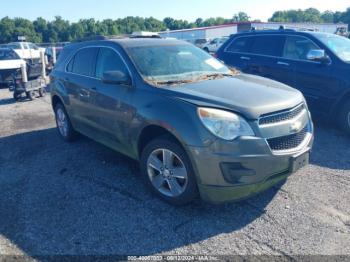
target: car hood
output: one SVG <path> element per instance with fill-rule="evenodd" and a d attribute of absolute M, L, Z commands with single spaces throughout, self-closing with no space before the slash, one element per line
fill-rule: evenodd
<path fill-rule="evenodd" d="M 250 119 L 256 119 L 261 115 L 291 108 L 303 102 L 304 100 L 303 96 L 299 91 L 281 83 L 261 77 L 244 74 L 240 74 L 233 77 L 227 77 L 220 79 L 203 81 L 179 86 L 172 88 L 167 87 L 172 96 L 198 106 L 203 106 L 219 108 L 231 110 L 241 114 Z"/>

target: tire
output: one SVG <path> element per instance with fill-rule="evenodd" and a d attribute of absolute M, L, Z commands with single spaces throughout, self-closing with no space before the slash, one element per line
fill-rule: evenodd
<path fill-rule="evenodd" d="M 34 100 L 35 96 L 35 95 L 34 91 L 30 91 L 26 92 L 26 95 L 29 100 Z"/>
<path fill-rule="evenodd" d="M 209 52 L 209 50 L 206 46 L 203 50 L 207 52 L 208 54 Z"/>
<path fill-rule="evenodd" d="M 21 94 L 14 92 L 13 95 L 14 100 L 17 101 L 21 98 Z"/>
<path fill-rule="evenodd" d="M 57 128 L 57 130 L 60 136 L 64 141 L 68 142 L 72 142 L 76 140 L 78 135 L 76 131 L 74 129 L 72 125 L 68 115 L 64 107 L 61 103 L 58 103 L 55 108 L 54 113 L 55 111 L 55 117 Z"/>
<path fill-rule="evenodd" d="M 163 137 L 151 141 L 144 149 L 141 155 L 140 168 L 143 180 L 147 187 L 160 198 L 171 205 L 184 205 L 193 201 L 198 195 L 197 183 L 190 160 L 183 148 L 178 143 L 167 137 Z M 170 161 L 164 160 L 164 154 Z"/>
<path fill-rule="evenodd" d="M 350 134 L 350 101 L 347 101 L 342 108 L 339 115 L 338 122 L 339 125 L 341 129 L 347 133 L 349 136 Z"/>
<path fill-rule="evenodd" d="M 45 97 L 46 93 L 46 89 L 43 87 L 44 88 L 40 88 L 39 91 L 39 96 L 41 97 Z"/>

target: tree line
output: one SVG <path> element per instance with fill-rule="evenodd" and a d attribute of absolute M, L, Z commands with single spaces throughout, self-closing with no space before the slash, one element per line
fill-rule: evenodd
<path fill-rule="evenodd" d="M 155 32 L 169 30 L 185 29 L 226 24 L 236 22 L 243 22 L 252 21 L 248 14 L 243 12 L 239 12 L 230 19 L 220 17 L 204 19 L 199 18 L 192 22 L 185 20 L 180 20 L 167 17 L 161 21 L 152 17 L 147 18 L 137 17 L 127 17 L 114 20 L 110 19 L 99 21 L 92 19 L 82 19 L 77 22 L 72 23 L 57 15 L 54 20 L 48 21 L 40 17 L 33 21 L 22 18 L 13 18 L 5 17 L 0 20 L 0 43 L 7 43 L 13 41 L 17 41 L 18 36 L 25 36 L 28 41 L 39 43 L 59 42 L 74 41 L 86 37 L 97 35 L 111 35 L 130 34 L 135 31 L 151 31 Z M 305 10 L 276 11 L 268 21 L 275 22 L 309 22 L 318 23 L 322 22 L 331 23 L 337 23 L 342 22 L 350 24 L 350 7 L 344 12 L 337 12 L 327 11 L 323 13 L 313 7 Z"/>

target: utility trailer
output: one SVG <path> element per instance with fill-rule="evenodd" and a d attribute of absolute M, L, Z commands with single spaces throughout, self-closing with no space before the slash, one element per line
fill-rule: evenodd
<path fill-rule="evenodd" d="M 45 96 L 46 92 L 46 87 L 48 83 L 48 79 L 46 75 L 46 61 L 44 53 L 42 51 L 41 56 L 41 61 L 40 65 L 41 67 L 41 71 L 38 75 L 36 66 L 34 69 L 36 72 L 32 78 L 33 74 L 31 71 L 34 67 L 29 66 L 29 69 L 27 64 L 22 64 L 20 69 L 17 69 L 12 75 L 12 80 L 9 85 L 9 90 L 13 92 L 13 97 L 16 101 L 20 100 L 24 98 L 31 100 L 39 96 L 41 97 Z M 30 78 L 27 76 L 31 76 Z"/>

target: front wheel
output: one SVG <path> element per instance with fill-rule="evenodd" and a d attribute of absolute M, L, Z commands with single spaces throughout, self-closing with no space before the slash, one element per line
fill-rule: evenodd
<path fill-rule="evenodd" d="M 59 103 L 60 104 L 57 104 L 54 111 L 55 111 L 55 116 L 58 133 L 60 134 L 61 138 L 67 142 L 71 142 L 75 140 L 77 136 L 77 134 L 73 127 L 71 123 L 68 115 L 63 105 Z"/>
<path fill-rule="evenodd" d="M 345 103 L 339 115 L 338 121 L 340 126 L 346 133 L 350 135 L 350 101 L 349 101 Z"/>
<path fill-rule="evenodd" d="M 154 140 L 148 144 L 142 152 L 140 165 L 141 165 L 142 178 L 144 179 L 146 185 L 158 196 L 165 201 L 173 205 L 184 205 L 194 200 L 198 194 L 196 179 L 193 171 L 191 163 L 186 153 L 180 145 L 170 139 L 164 138 L 160 138 Z"/>

